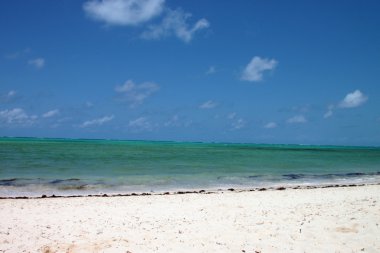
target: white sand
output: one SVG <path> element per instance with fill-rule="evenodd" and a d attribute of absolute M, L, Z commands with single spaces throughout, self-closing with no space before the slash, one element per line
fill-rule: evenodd
<path fill-rule="evenodd" d="M 230 192 L 211 194 L 196 194 L 151 196 L 72 198 L 16 200 L 0 200 L 0 252 L 163 252 L 323 252 L 380 252 L 380 186 L 364 186 L 358 187 L 254 192 Z"/>

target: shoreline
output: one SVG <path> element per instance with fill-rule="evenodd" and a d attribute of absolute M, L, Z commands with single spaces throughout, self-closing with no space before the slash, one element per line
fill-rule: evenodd
<path fill-rule="evenodd" d="M 363 183 L 333 184 L 335 183 L 327 184 L 305 185 L 281 185 L 265 187 L 241 188 L 230 188 L 208 189 L 176 190 L 172 191 L 152 192 L 142 192 L 120 193 L 112 193 L 90 194 L 82 195 L 78 194 L 70 195 L 57 195 L 53 194 L 51 195 L 43 194 L 40 196 L 14 196 L 10 197 L 6 196 L 0 196 L 0 200 L 9 199 L 34 199 L 57 198 L 74 198 L 97 197 L 121 197 L 144 196 L 153 196 L 172 195 L 195 194 L 212 194 L 230 192 L 244 192 L 267 191 L 276 191 L 304 189 L 304 190 L 311 189 L 339 188 L 352 187 L 360 187 L 367 186 L 380 185 L 380 181 L 376 183 Z"/>

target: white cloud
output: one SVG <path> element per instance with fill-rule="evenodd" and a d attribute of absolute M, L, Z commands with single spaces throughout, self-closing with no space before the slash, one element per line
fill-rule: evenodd
<path fill-rule="evenodd" d="M 173 35 L 186 42 L 190 42 L 197 31 L 207 28 L 211 25 L 209 23 L 205 18 L 200 19 L 192 25 L 188 25 L 188 20 L 192 15 L 180 9 L 173 10 L 165 6 L 165 0 L 91 0 L 84 3 L 83 8 L 86 14 L 91 18 L 95 20 L 104 22 L 108 25 L 135 26 L 145 23 L 164 13 L 161 22 L 158 24 L 150 24 L 141 35 L 142 38 L 147 39 L 159 39 Z"/>
<path fill-rule="evenodd" d="M 9 54 L 6 55 L 5 58 L 14 60 L 15 59 L 19 58 L 31 52 L 31 49 L 30 48 L 26 48 L 23 50 L 19 51 Z"/>
<path fill-rule="evenodd" d="M 164 126 L 169 127 L 176 126 L 180 126 L 179 117 L 178 115 L 174 115 L 171 119 L 164 123 Z"/>
<path fill-rule="evenodd" d="M 246 125 L 246 121 L 242 118 L 237 118 L 237 114 L 236 112 L 232 112 L 227 115 L 227 119 L 230 120 L 231 124 L 232 130 L 238 130 L 244 128 Z"/>
<path fill-rule="evenodd" d="M 86 101 L 84 105 L 84 106 L 88 108 L 91 108 L 95 105 L 91 102 L 89 101 Z"/>
<path fill-rule="evenodd" d="M 130 106 L 136 106 L 142 104 L 144 100 L 159 90 L 159 86 L 155 83 L 151 82 L 146 82 L 139 84 L 135 84 L 132 80 L 128 80 L 122 85 L 115 88 L 115 92 L 122 94 L 123 98 L 124 99 L 132 105 Z"/>
<path fill-rule="evenodd" d="M 227 116 L 228 119 L 234 119 L 236 116 L 237 115 L 236 112 L 231 112 L 233 113 L 229 113 Z"/>
<path fill-rule="evenodd" d="M 206 72 L 207 75 L 210 75 L 215 73 L 216 71 L 216 67 L 214 66 L 210 66 Z"/>
<path fill-rule="evenodd" d="M 191 122 L 193 121 L 180 118 L 177 114 L 173 116 L 167 121 L 163 124 L 166 127 L 188 127 L 193 123 Z"/>
<path fill-rule="evenodd" d="M 352 108 L 360 106 L 368 100 L 368 97 L 363 94 L 360 90 L 355 90 L 354 92 L 350 93 L 347 94 L 344 99 L 340 102 L 339 107 L 342 108 Z"/>
<path fill-rule="evenodd" d="M 333 111 L 332 110 L 328 110 L 323 116 L 324 118 L 328 118 L 332 116 L 333 115 Z"/>
<path fill-rule="evenodd" d="M 0 103 L 3 102 L 10 102 L 14 100 L 17 96 L 17 92 L 13 90 L 10 90 L 9 92 L 2 94 L 0 94 Z"/>
<path fill-rule="evenodd" d="M 29 65 L 33 66 L 38 69 L 42 69 L 45 65 L 45 60 L 42 58 L 38 58 L 30 60 L 28 62 Z"/>
<path fill-rule="evenodd" d="M 263 79 L 263 72 L 265 71 L 272 70 L 277 66 L 278 62 L 278 61 L 274 59 L 270 59 L 262 58 L 255 56 L 246 67 L 243 72 L 241 76 L 242 80 L 255 82 L 260 81 Z"/>
<path fill-rule="evenodd" d="M 201 109 L 210 109 L 214 108 L 218 105 L 217 103 L 212 101 L 213 100 L 209 100 L 205 102 L 198 107 Z"/>
<path fill-rule="evenodd" d="M 84 128 L 92 126 L 100 126 L 107 122 L 108 122 L 114 119 L 114 115 L 109 115 L 111 116 L 104 116 L 104 117 L 91 120 L 83 122 L 80 126 L 80 127 Z"/>
<path fill-rule="evenodd" d="M 347 94 L 341 102 L 337 105 L 329 105 L 327 109 L 327 111 L 323 116 L 325 119 L 330 117 L 334 114 L 334 110 L 337 109 L 341 109 L 354 108 L 360 106 L 365 103 L 368 99 L 369 98 L 365 95 L 359 90 L 356 90 L 352 92 Z"/>
<path fill-rule="evenodd" d="M 84 3 L 83 8 L 87 15 L 95 20 L 102 21 L 109 25 L 115 25 L 132 26 L 140 24 L 148 21 L 157 16 L 161 14 L 164 8 L 165 0 L 92 0 Z"/>
<path fill-rule="evenodd" d="M 307 121 L 307 119 L 302 115 L 299 115 L 292 117 L 287 120 L 287 123 L 306 123 Z"/>
<path fill-rule="evenodd" d="M 266 124 L 265 123 L 264 128 L 268 129 L 272 129 L 277 127 L 277 123 L 273 122 L 270 122 Z"/>
<path fill-rule="evenodd" d="M 16 95 L 16 91 L 12 90 L 8 92 L 6 96 L 9 98 L 11 98 L 15 96 Z"/>
<path fill-rule="evenodd" d="M 323 117 L 326 119 L 327 118 L 331 117 L 333 115 L 333 111 L 335 107 L 334 105 L 329 105 L 327 109 L 327 111 L 324 115 Z"/>
<path fill-rule="evenodd" d="M 20 108 L 15 108 L 13 109 L 0 111 L 0 123 L 11 124 L 19 124 L 23 125 L 32 124 L 38 117 L 34 115 L 30 116 L 22 109 Z"/>
<path fill-rule="evenodd" d="M 129 127 L 133 128 L 134 130 L 141 131 L 146 130 L 151 131 L 153 128 L 152 124 L 149 121 L 146 117 L 140 117 L 133 120 L 129 121 Z"/>
<path fill-rule="evenodd" d="M 59 110 L 57 109 L 53 109 L 55 110 L 51 110 L 47 112 L 42 115 L 43 118 L 49 118 L 55 116 L 59 114 Z"/>
<path fill-rule="evenodd" d="M 147 30 L 142 33 L 141 37 L 145 39 L 159 39 L 163 37 L 167 37 L 171 35 L 174 35 L 185 42 L 190 42 L 197 31 L 202 30 L 209 27 L 210 23 L 205 19 L 203 18 L 199 20 L 190 28 L 187 20 L 191 17 L 191 13 L 187 13 L 180 9 L 174 10 L 167 9 L 167 12 L 161 23 L 158 25 L 150 25 Z"/>
<path fill-rule="evenodd" d="M 239 119 L 233 122 L 232 125 L 233 129 L 237 130 L 245 127 L 246 123 L 244 119 L 240 118 Z"/>

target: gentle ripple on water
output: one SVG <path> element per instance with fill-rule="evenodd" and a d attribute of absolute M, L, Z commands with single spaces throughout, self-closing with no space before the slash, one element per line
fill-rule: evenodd
<path fill-rule="evenodd" d="M 239 187 L 243 188 L 282 185 L 324 184 L 337 182 L 344 183 L 367 183 L 380 182 L 380 148 L 372 147 L 346 147 L 322 146 L 234 144 L 156 142 L 134 141 L 42 139 L 24 138 L 0 138 L 0 196 L 11 196 L 50 194 L 86 194 L 108 192 L 161 191 L 181 189 L 194 189 Z"/>

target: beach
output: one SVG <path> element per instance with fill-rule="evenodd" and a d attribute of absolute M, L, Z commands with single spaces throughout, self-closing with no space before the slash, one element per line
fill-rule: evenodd
<path fill-rule="evenodd" d="M 0 253 L 236 253 L 256 253 L 319 252 L 323 253 L 380 252 L 380 1 L 300 1 L 290 4 L 285 1 L 184 1 L 156 0 L 4 1 L 0 2 L 0 30 L 2 35 L 0 50 Z"/>
<path fill-rule="evenodd" d="M 13 199 L 0 199 L 0 252 L 181 252 L 380 252 L 380 186 L 374 185 L 353 187 L 334 187 L 326 188 L 253 191 L 226 191 L 180 194 L 131 196 L 99 197 L 51 198 Z"/>

